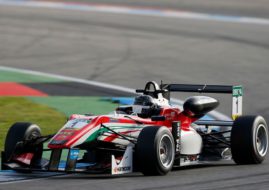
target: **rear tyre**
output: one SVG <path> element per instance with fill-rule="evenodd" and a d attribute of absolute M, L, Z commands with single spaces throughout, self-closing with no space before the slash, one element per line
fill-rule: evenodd
<path fill-rule="evenodd" d="M 5 154 L 5 159 L 8 161 L 12 158 L 13 154 L 23 153 L 24 151 L 28 150 L 29 147 L 24 147 L 26 146 L 22 143 L 18 146 L 17 147 L 17 143 L 32 139 L 36 137 L 40 137 L 41 136 L 41 132 L 40 128 L 36 125 L 31 123 L 21 122 L 17 122 L 11 126 L 8 132 L 6 137 L 4 150 Z M 31 147 L 31 152 L 32 150 L 35 154 L 34 155 L 34 159 L 32 160 L 40 160 L 42 156 L 43 145 L 42 144 L 35 147 Z"/>
<path fill-rule="evenodd" d="M 257 164 L 262 163 L 266 156 L 268 148 L 268 128 L 266 122 L 264 118 L 260 116 L 243 116 L 236 119 L 233 125 L 231 133 L 231 149 L 233 160 L 238 164 Z"/>
<path fill-rule="evenodd" d="M 136 146 L 136 156 L 138 163 L 139 170 L 145 175 L 164 175 L 168 173 L 172 169 L 174 161 L 175 155 L 175 147 L 173 137 L 169 129 L 165 127 L 150 126 L 144 128 L 139 135 Z"/>

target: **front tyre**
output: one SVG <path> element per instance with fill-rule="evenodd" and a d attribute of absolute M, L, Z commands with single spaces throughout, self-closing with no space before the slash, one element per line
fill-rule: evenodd
<path fill-rule="evenodd" d="M 268 148 L 268 128 L 265 119 L 261 116 L 243 116 L 236 119 L 233 125 L 231 133 L 231 149 L 233 160 L 238 164 L 257 164 L 262 163 L 266 156 Z"/>
<path fill-rule="evenodd" d="M 4 150 L 5 154 L 5 160 L 9 161 L 12 157 L 15 154 L 22 153 L 28 149 L 30 147 L 26 147 L 23 142 L 28 141 L 30 140 L 41 136 L 41 132 L 40 128 L 36 125 L 31 123 L 23 122 L 17 122 L 11 126 L 8 132 L 6 137 Z M 33 151 L 35 155 L 33 160 L 40 160 L 42 156 L 43 144 L 34 147 L 31 147 L 31 151 Z M 18 143 L 22 143 L 21 144 L 18 148 Z"/>
<path fill-rule="evenodd" d="M 173 137 L 171 133 L 168 128 L 164 127 L 153 126 L 149 126 L 144 128 L 139 135 L 136 146 L 136 156 L 138 163 L 139 168 L 141 172 L 145 175 L 164 175 L 168 173 L 172 169 L 174 161 L 175 155 L 175 147 Z"/>

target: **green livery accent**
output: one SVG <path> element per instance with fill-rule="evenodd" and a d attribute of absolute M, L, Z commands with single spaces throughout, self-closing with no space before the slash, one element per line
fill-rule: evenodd
<path fill-rule="evenodd" d="M 98 138 L 98 136 L 102 135 L 104 133 L 109 131 L 108 129 L 104 128 L 100 128 L 88 137 L 85 142 L 89 142 L 93 141 Z M 140 129 L 144 127 L 133 125 L 135 126 L 118 125 L 120 126 L 110 126 L 108 125 L 110 124 L 106 125 L 108 127 L 112 129 L 112 130 L 125 129 L 129 130 L 132 129 Z"/>
<path fill-rule="evenodd" d="M 239 97 L 243 96 L 243 87 L 241 86 L 233 86 L 233 92 L 232 96 L 235 97 Z"/>
<path fill-rule="evenodd" d="M 99 135 L 103 133 L 108 132 L 108 129 L 102 128 L 100 128 L 100 129 L 96 131 L 91 135 L 87 138 L 85 142 L 89 142 L 93 141 L 98 138 Z"/>

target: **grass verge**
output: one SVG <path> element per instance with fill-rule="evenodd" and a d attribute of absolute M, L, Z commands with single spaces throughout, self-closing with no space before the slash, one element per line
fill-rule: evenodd
<path fill-rule="evenodd" d="M 55 133 L 66 121 L 66 117 L 64 114 L 57 111 L 45 105 L 41 105 L 33 102 L 28 99 L 21 97 L 0 97 L 0 150 L 3 150 L 5 138 L 9 128 L 13 123 L 17 121 L 26 122 L 30 122 L 35 123 L 40 126 L 43 135 Z"/>
<path fill-rule="evenodd" d="M 100 100 L 100 97 L 78 97 L 74 96 L 70 97 L 66 96 L 51 96 L 47 97 L 29 97 L 30 100 L 37 103 L 47 105 L 63 113 L 68 116 L 75 113 L 78 114 L 82 114 L 91 113 L 96 115 L 103 114 L 107 114 L 115 109 L 118 105 L 114 103 L 108 101 Z"/>

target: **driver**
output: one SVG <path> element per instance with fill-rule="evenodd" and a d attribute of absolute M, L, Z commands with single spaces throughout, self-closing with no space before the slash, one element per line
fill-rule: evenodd
<path fill-rule="evenodd" d="M 135 113 L 140 117 L 145 118 L 149 118 L 154 115 L 159 115 L 161 110 L 161 106 L 158 104 L 157 100 L 152 97 L 148 95 L 142 95 L 135 97 L 134 103 L 132 107 L 133 114 L 134 113 Z"/>

